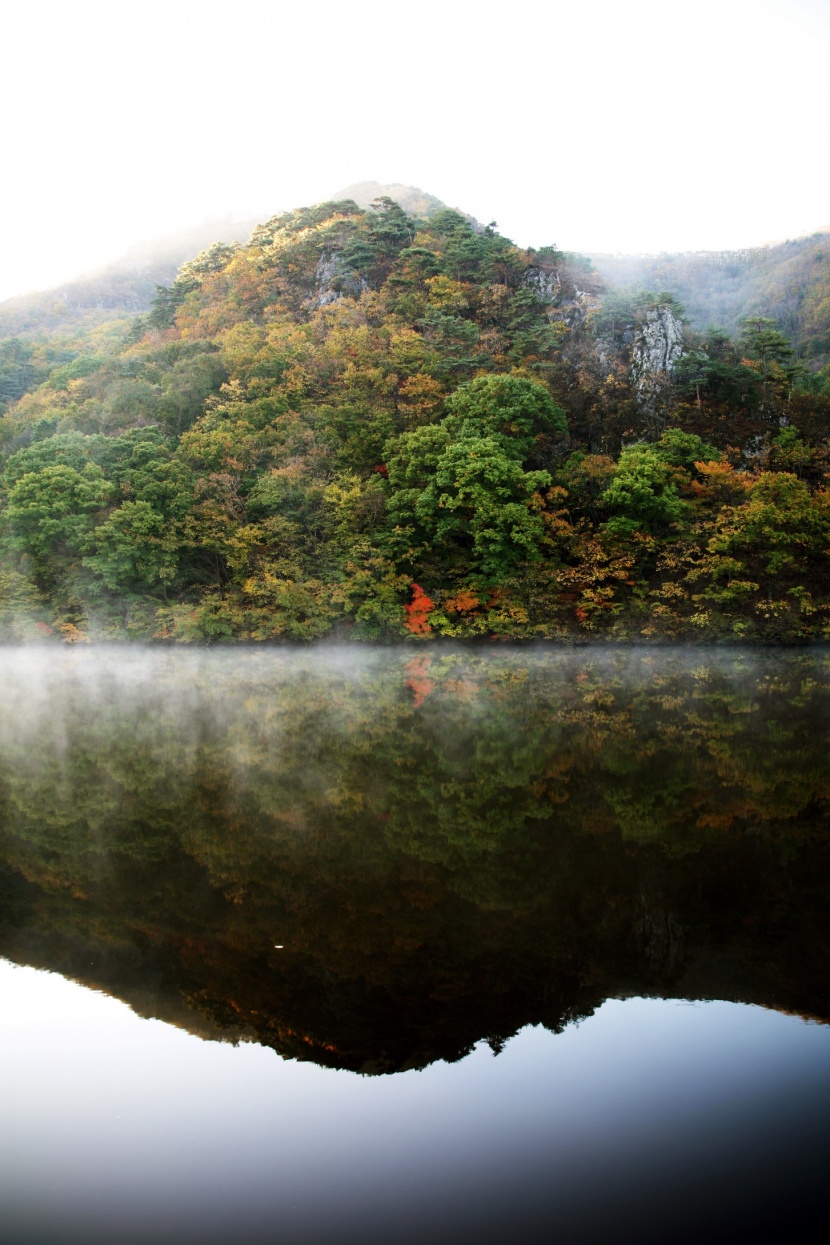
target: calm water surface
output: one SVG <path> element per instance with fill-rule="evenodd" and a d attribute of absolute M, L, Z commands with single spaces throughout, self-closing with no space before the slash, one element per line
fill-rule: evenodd
<path fill-rule="evenodd" d="M 830 1144 L 830 655 L 683 651 L 200 651 L 0 649 L 0 1159 L 0 1239 L 9 1241 L 580 1242 L 716 1239 L 771 1229 L 805 1240 L 824 1199 Z"/>

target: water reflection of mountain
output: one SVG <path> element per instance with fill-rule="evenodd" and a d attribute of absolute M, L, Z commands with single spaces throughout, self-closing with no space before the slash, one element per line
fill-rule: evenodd
<path fill-rule="evenodd" d="M 746 1001 L 830 1018 L 830 837 L 828 833 L 830 658 L 822 654 L 580 653 L 345 653 L 96 651 L 83 653 L 6 651 L 0 655 L 5 700 L 0 711 L 0 954 L 106 988 L 136 1008 L 207 1036 L 248 1037 L 289 1056 L 366 1071 L 388 1071 L 461 1056 L 483 1037 L 496 1046 L 527 1022 L 560 1028 L 610 996 L 634 993 Z"/>

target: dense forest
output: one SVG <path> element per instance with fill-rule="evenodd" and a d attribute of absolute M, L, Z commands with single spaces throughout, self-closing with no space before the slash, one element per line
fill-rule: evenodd
<path fill-rule="evenodd" d="M 138 637 L 188 641 L 406 637 L 727 639 L 800 640 L 830 636 L 830 491 L 830 371 L 809 370 L 778 323 L 766 315 L 746 315 L 735 333 L 692 329 L 677 298 L 667 291 L 608 291 L 588 261 L 550 247 L 523 249 L 457 211 L 426 203 L 429 214 L 415 217 L 386 195 L 365 208 L 349 198 L 279 215 L 255 229 L 248 243 L 218 242 L 182 266 L 144 314 L 83 319 L 58 331 L 21 333 L 0 342 L 0 633 L 6 639 Z"/>

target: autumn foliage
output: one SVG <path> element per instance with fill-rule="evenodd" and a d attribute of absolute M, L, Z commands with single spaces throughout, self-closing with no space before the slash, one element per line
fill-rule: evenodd
<path fill-rule="evenodd" d="M 781 331 L 755 315 L 734 339 L 683 329 L 683 355 L 645 401 L 634 380 L 632 342 L 658 310 L 682 317 L 682 309 L 663 294 L 610 295 L 587 264 L 554 248 L 526 249 L 448 209 L 417 219 L 387 198 L 366 210 L 344 200 L 281 214 L 257 228 L 246 246 L 217 244 L 184 265 L 170 287 L 159 289 L 152 313 L 70 342 L 0 343 L 0 638 L 162 638 L 183 642 L 343 638 L 666 638 L 797 640 L 830 638 L 830 375 L 806 375 Z"/>
<path fill-rule="evenodd" d="M 409 635 L 422 636 L 429 634 L 431 630 L 428 617 L 434 608 L 434 603 L 418 584 L 412 583 L 412 601 L 404 606 L 405 619 L 404 626 Z"/>

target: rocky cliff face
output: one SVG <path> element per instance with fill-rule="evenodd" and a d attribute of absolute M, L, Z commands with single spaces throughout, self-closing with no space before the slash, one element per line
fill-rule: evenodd
<path fill-rule="evenodd" d="M 683 352 L 683 330 L 682 323 L 668 306 L 658 306 L 647 312 L 634 340 L 631 365 L 633 377 L 639 388 L 651 378 L 670 375 Z"/>
<path fill-rule="evenodd" d="M 342 273 L 340 262 L 340 256 L 338 252 L 322 251 L 314 275 L 314 291 L 308 305 L 313 308 L 325 306 L 336 301 L 345 295 L 357 297 L 368 287 L 368 283 L 362 278 L 351 277 L 345 278 Z"/>
<path fill-rule="evenodd" d="M 635 334 L 632 348 L 630 369 L 638 403 L 652 432 L 659 434 L 665 421 L 665 409 L 671 375 L 683 352 L 683 325 L 668 305 L 662 305 L 649 309 Z"/>
<path fill-rule="evenodd" d="M 324 306 L 340 298 L 340 291 L 336 289 L 334 283 L 338 275 L 338 256 L 325 251 L 320 255 L 315 274 L 315 291 L 312 301 L 314 306 Z"/>
<path fill-rule="evenodd" d="M 592 274 L 584 273 L 586 288 L 582 288 L 566 265 L 551 267 L 539 264 L 532 264 L 525 271 L 522 282 L 549 305 L 548 314 L 551 319 L 563 322 L 570 328 L 579 327 L 584 323 L 589 313 L 599 307 L 601 303 L 598 283 L 592 279 Z"/>

